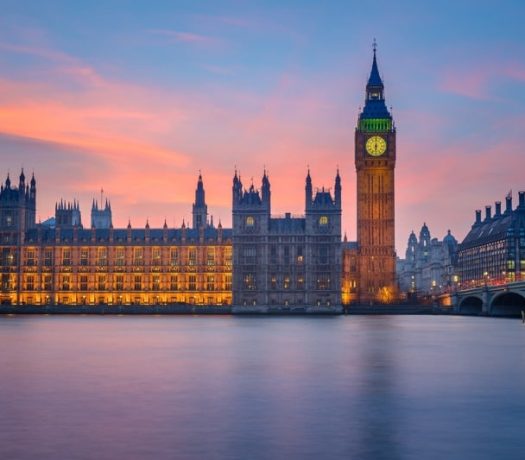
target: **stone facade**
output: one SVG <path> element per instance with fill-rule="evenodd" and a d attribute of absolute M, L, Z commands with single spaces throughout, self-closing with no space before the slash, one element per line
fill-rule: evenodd
<path fill-rule="evenodd" d="M 454 265 L 456 258 L 458 243 L 449 230 L 441 242 L 436 238 L 432 238 L 428 228 L 425 223 L 420 230 L 419 237 L 412 231 L 409 237 L 404 259 L 397 259 L 397 269 L 400 292 L 408 297 L 432 296 L 451 291 L 454 286 Z"/>
<path fill-rule="evenodd" d="M 260 192 L 252 185 L 247 189 L 243 189 L 241 178 L 235 173 L 232 192 L 233 200 L 233 299 L 237 306 L 270 306 L 274 305 L 291 306 L 332 306 L 341 304 L 341 183 L 338 172 L 336 176 L 334 196 L 323 188 L 313 192 L 311 177 L 308 171 L 305 188 L 305 216 L 293 217 L 288 213 L 281 217 L 271 217 L 271 194 L 269 177 L 264 172 Z"/>

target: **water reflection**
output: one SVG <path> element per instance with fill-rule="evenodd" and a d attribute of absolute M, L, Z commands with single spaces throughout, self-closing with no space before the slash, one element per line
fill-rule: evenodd
<path fill-rule="evenodd" d="M 493 319 L 420 317 L 248 318 L 220 317 L 0 317 L 0 459 L 150 458 L 163 459 L 280 459 L 311 458 L 408 459 L 521 458 L 520 444 L 525 410 L 525 329 L 519 321 Z"/>

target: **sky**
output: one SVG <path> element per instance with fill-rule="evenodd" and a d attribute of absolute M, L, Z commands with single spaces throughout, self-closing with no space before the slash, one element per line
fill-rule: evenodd
<path fill-rule="evenodd" d="M 512 192 L 525 189 L 525 3 L 518 1 L 461 1 L 447 2 L 393 1 L 154 1 L 63 1 L 27 2 L 0 0 L 0 177 L 3 181 L 9 171 L 16 183 L 21 168 L 37 177 L 37 220 L 53 216 L 55 201 L 79 199 L 84 225 L 90 226 L 89 214 L 93 198 L 99 198 L 101 187 L 112 205 L 114 227 L 151 225 L 177 227 L 190 219 L 198 173 L 202 171 L 209 213 L 224 226 L 231 226 L 231 186 L 235 167 L 240 171 L 244 185 L 259 187 L 264 167 L 268 171 L 272 189 L 272 213 L 304 214 L 304 180 L 309 166 L 315 187 L 332 187 L 338 166 L 343 184 L 343 231 L 351 241 L 356 239 L 354 132 L 372 62 L 372 41 L 376 39 L 379 68 L 397 128 L 396 205 L 396 248 L 403 256 L 411 229 L 417 233 L 425 221 L 433 237 L 443 238 L 449 228 L 460 242 L 473 224 L 474 212 Z"/>

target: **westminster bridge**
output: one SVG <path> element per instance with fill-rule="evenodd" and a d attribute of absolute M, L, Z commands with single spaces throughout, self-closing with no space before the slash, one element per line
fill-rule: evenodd
<path fill-rule="evenodd" d="M 447 295 L 447 302 L 444 298 L 440 299 L 440 303 L 448 303 L 453 307 L 455 312 L 466 314 L 482 314 L 498 316 L 519 316 L 525 309 L 525 279 L 520 281 L 491 283 L 487 282 L 477 286 L 465 289 L 461 289 Z"/>

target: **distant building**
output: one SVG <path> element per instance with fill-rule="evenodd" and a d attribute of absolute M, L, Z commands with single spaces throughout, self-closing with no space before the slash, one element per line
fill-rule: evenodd
<path fill-rule="evenodd" d="M 450 291 L 453 285 L 454 267 L 457 251 L 457 241 L 449 231 L 442 241 L 432 237 L 428 228 L 425 223 L 420 230 L 419 240 L 413 230 L 409 237 L 404 259 L 397 259 L 397 272 L 400 291 L 408 296 L 428 296 Z"/>
<path fill-rule="evenodd" d="M 512 197 L 510 193 L 506 198 L 506 207 L 503 213 L 499 201 L 495 203 L 495 212 L 493 216 L 491 206 L 486 206 L 484 219 L 482 219 L 481 210 L 476 210 L 474 222 L 471 229 L 458 248 L 457 271 L 462 288 L 495 280 L 510 281 L 523 279 L 525 274 L 525 192 L 521 191 L 518 195 L 520 200 L 516 208 L 512 210 Z"/>
<path fill-rule="evenodd" d="M 233 298 L 236 305 L 332 306 L 341 304 L 341 180 L 337 172 L 333 196 L 326 188 L 318 189 L 314 195 L 310 173 L 306 176 L 305 193 L 305 216 L 293 217 L 288 213 L 281 217 L 271 217 L 271 194 L 269 177 L 264 171 L 260 192 L 252 185 L 244 190 L 240 177 L 236 173 L 233 180 L 233 225 L 232 234 L 234 267 L 233 272 Z"/>

